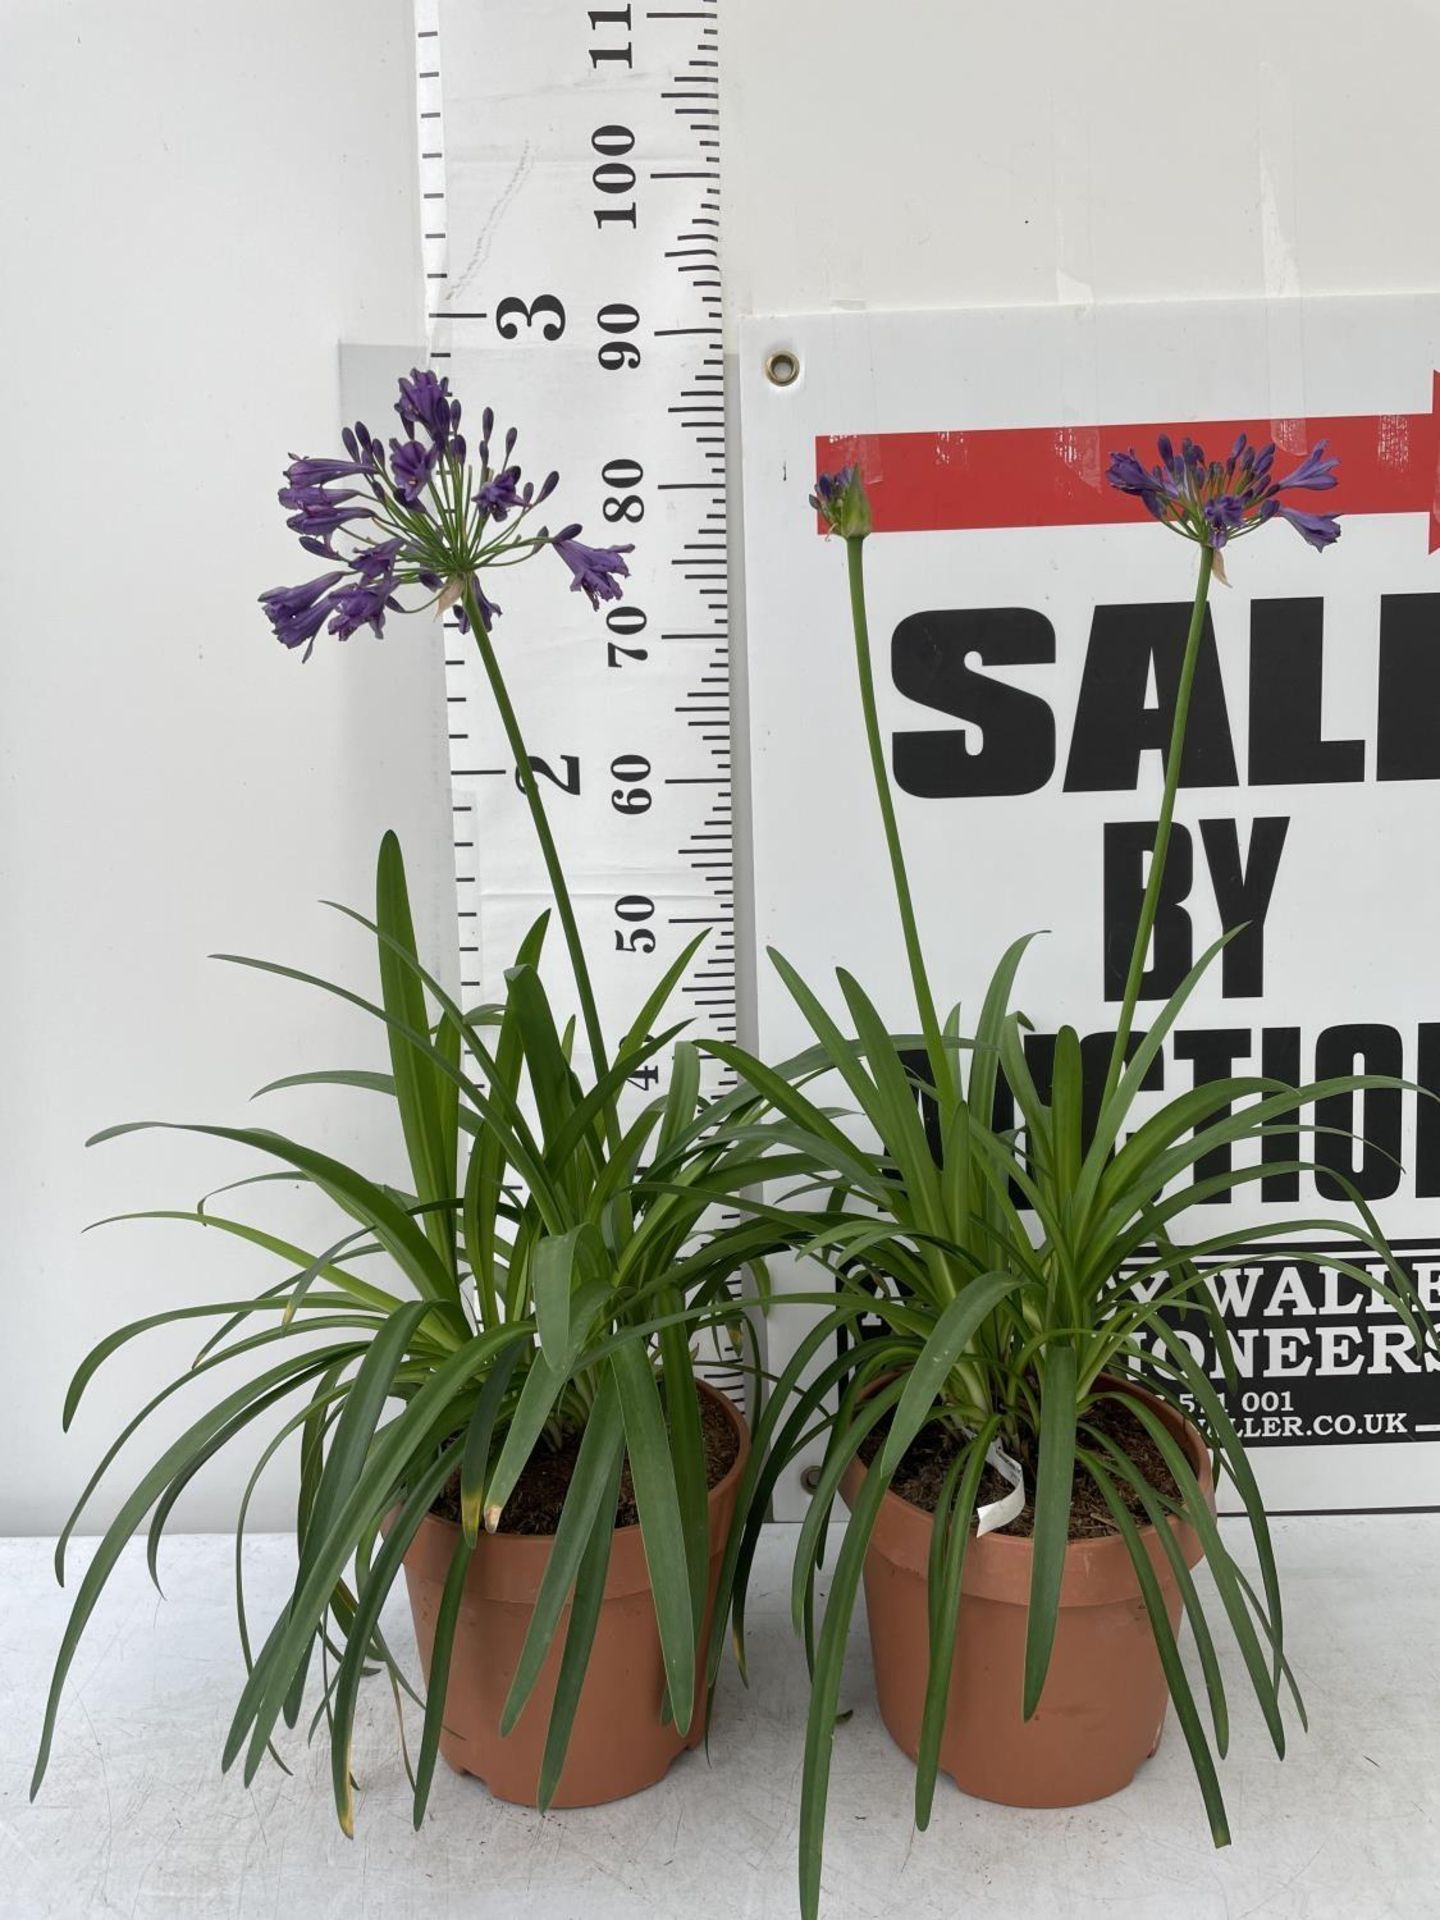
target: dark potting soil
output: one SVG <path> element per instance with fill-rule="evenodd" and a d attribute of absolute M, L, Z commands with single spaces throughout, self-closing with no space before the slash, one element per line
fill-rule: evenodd
<path fill-rule="evenodd" d="M 934 1513 L 947 1475 L 962 1443 L 952 1430 L 933 1422 L 922 1430 L 905 1454 L 892 1483 L 894 1492 L 922 1510 Z M 1088 1427 L 1105 1434 L 1128 1456 L 1146 1482 L 1160 1494 L 1178 1500 L 1180 1490 L 1159 1448 L 1135 1414 L 1112 1400 L 1098 1402 L 1083 1416 Z M 1072 1487 L 1069 1534 L 1071 1540 L 1104 1538 L 1118 1531 L 1102 1493 L 1086 1469 L 1077 1461 Z M 1034 1534 L 1033 1463 L 1026 1462 L 1027 1497 L 1022 1513 L 997 1532 L 1026 1538 Z M 998 1500 L 1011 1491 L 1010 1484 L 988 1463 L 981 1476 L 978 1505 Z M 886 1418 L 868 1435 L 859 1452 L 868 1465 L 876 1453 L 890 1422 Z M 1126 1506 L 1141 1526 L 1148 1523 L 1139 1495 L 1131 1488 L 1119 1485 Z"/>
<path fill-rule="evenodd" d="M 578 1455 L 581 1435 L 577 1430 L 552 1449 L 542 1441 L 530 1457 L 505 1507 L 499 1532 L 534 1535 L 553 1534 L 558 1527 Z M 726 1476 L 739 1454 L 739 1436 L 724 1410 L 703 1394 L 699 1399 L 707 1487 L 713 1488 Z M 459 1525 L 461 1517 L 459 1471 L 445 1485 L 430 1511 Z M 638 1523 L 628 1461 L 623 1466 L 615 1523 L 618 1528 Z"/>

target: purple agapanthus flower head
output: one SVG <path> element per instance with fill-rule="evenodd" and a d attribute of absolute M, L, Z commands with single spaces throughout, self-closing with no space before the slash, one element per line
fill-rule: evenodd
<path fill-rule="evenodd" d="M 623 596 L 618 577 L 628 576 L 629 570 L 622 556 L 633 551 L 632 545 L 608 548 L 595 548 L 583 544 L 575 537 L 583 530 L 577 523 L 553 536 L 550 544 L 572 573 L 571 591 L 583 591 L 596 609 L 602 601 L 620 600 Z"/>
<path fill-rule="evenodd" d="M 836 533 L 847 539 L 864 539 L 871 532 L 872 524 L 870 504 L 858 466 L 852 463 L 831 474 L 819 474 L 809 502 L 823 521 L 827 532 Z"/>
<path fill-rule="evenodd" d="M 512 459 L 518 435 L 507 429 L 493 467 L 490 448 L 496 424 L 490 408 L 483 409 L 481 441 L 473 468 L 460 429 L 461 407 L 445 378 L 417 369 L 400 380 L 396 410 L 405 432 L 386 446 L 359 421 L 341 434 L 346 457 L 291 455 L 279 497 L 302 547 L 327 561 L 332 569 L 298 586 L 268 589 L 259 599 L 278 640 L 307 657 L 322 629 L 344 640 L 366 625 L 379 636 L 388 613 L 406 610 L 398 595 L 405 588 L 423 589 L 428 598 L 420 603 L 442 615 L 452 609 L 463 631 L 478 621 L 488 630 L 502 610 L 481 588 L 481 572 L 495 565 L 518 565 L 552 544 L 570 569 L 573 589 L 584 592 L 593 605 L 620 598 L 629 547 L 593 548 L 581 544 L 577 524 L 552 537 L 544 527 L 528 532 L 524 523 L 559 483 L 551 471 L 537 489 Z"/>
<path fill-rule="evenodd" d="M 1326 456 L 1324 440 L 1317 444 L 1294 471 L 1277 480 L 1274 475 L 1275 445 L 1253 446 L 1242 431 L 1225 462 L 1207 461 L 1201 448 L 1186 437 L 1178 452 L 1167 435 L 1157 438 L 1158 464 L 1148 470 L 1132 450 L 1113 453 L 1106 478 L 1115 489 L 1139 498 L 1150 513 L 1168 527 L 1220 555 L 1228 544 L 1278 516 L 1288 521 L 1313 546 L 1322 550 L 1339 537 L 1340 529 L 1336 516 L 1305 512 L 1282 503 L 1280 496 L 1290 490 L 1327 491 L 1335 486 L 1336 459 Z"/>

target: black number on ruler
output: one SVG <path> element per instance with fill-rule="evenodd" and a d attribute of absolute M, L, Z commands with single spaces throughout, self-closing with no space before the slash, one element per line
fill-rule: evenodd
<path fill-rule="evenodd" d="M 610 771 L 613 778 L 627 784 L 611 792 L 612 805 L 617 812 L 628 815 L 638 815 L 648 811 L 652 803 L 652 795 L 645 786 L 638 784 L 649 776 L 651 769 L 649 760 L 638 754 L 619 755 L 612 763 Z"/>
<path fill-rule="evenodd" d="M 630 924 L 628 936 L 622 929 L 615 929 L 616 951 L 627 952 L 653 953 L 656 945 L 656 937 L 652 929 L 640 923 L 653 917 L 655 910 L 654 900 L 644 896 L 626 895 L 617 900 L 615 906 L 616 917 Z"/>
<path fill-rule="evenodd" d="M 631 340 L 611 339 L 598 348 L 597 358 L 601 367 L 607 370 L 632 369 L 639 365 L 642 357 L 639 344 Z M 597 323 L 602 330 L 613 335 L 629 334 L 639 327 L 640 319 L 638 311 L 628 303 L 610 303 L 597 312 Z"/>
<path fill-rule="evenodd" d="M 644 504 L 638 494 L 617 492 L 605 499 L 602 510 L 605 520 L 610 523 L 641 521 L 644 516 Z M 639 463 L 628 459 L 612 460 L 602 467 L 601 478 L 605 485 L 618 490 L 635 487 L 644 479 L 643 470 Z"/>
<path fill-rule="evenodd" d="M 628 603 L 612 610 L 606 617 L 608 628 L 628 639 L 644 631 L 648 623 L 647 615 L 638 607 Z M 618 646 L 614 641 L 607 643 L 608 665 L 614 669 L 622 666 L 622 658 L 643 661 L 649 657 L 647 648 Z"/>
<path fill-rule="evenodd" d="M 561 763 L 564 770 L 563 777 L 555 771 L 548 761 L 538 756 L 530 756 L 529 763 L 532 773 L 549 780 L 570 795 L 578 795 L 581 789 L 580 780 L 580 763 L 577 755 L 566 754 L 561 756 Z M 514 776 L 517 789 L 524 790 L 518 767 Z"/>
<path fill-rule="evenodd" d="M 514 340 L 519 332 L 516 316 L 523 318 L 526 328 L 530 329 L 539 315 L 550 315 L 540 330 L 547 341 L 557 341 L 565 332 L 566 318 L 562 302 L 553 294 L 541 294 L 527 303 L 514 296 L 508 296 L 499 302 L 495 311 L 495 323 L 500 336 L 507 340 Z"/>
<path fill-rule="evenodd" d="M 614 904 L 614 918 L 630 923 L 630 934 L 617 927 L 614 931 L 614 950 L 620 954 L 653 954 L 655 950 L 655 929 L 636 923 L 655 917 L 655 900 L 647 899 L 643 893 L 624 893 Z"/>
<path fill-rule="evenodd" d="M 598 33 L 602 28 L 618 26 L 628 31 L 631 26 L 631 7 L 627 5 L 621 8 L 593 10 L 588 13 L 592 32 Z M 598 68 L 604 63 L 619 63 L 629 67 L 633 65 L 631 44 L 627 41 L 622 47 L 593 47 L 589 50 L 593 68 Z"/>
<path fill-rule="evenodd" d="M 592 179 L 597 191 L 609 195 L 632 194 L 636 183 L 635 170 L 622 158 L 633 150 L 635 143 L 634 131 L 620 125 L 612 124 L 597 128 L 592 137 L 592 147 L 602 158 L 602 163 L 593 170 Z M 625 206 L 595 209 L 595 217 L 599 228 L 609 224 L 627 224 L 634 228 L 637 224 L 637 204 L 632 200 Z"/>

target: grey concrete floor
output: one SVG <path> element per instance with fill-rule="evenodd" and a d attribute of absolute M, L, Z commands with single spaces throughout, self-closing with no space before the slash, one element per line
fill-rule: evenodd
<path fill-rule="evenodd" d="M 710 1756 L 689 1755 L 651 1792 L 607 1807 L 546 1817 L 494 1803 L 476 1783 L 439 1770 L 426 1828 L 415 1835 L 387 1685 L 369 1682 L 355 1749 L 361 1792 L 355 1841 L 334 1825 L 325 1749 L 291 1741 L 292 1779 L 269 1767 L 248 1791 L 218 1768 L 241 1671 L 233 1623 L 229 1540 L 214 1536 L 175 1537 L 161 1556 L 166 1601 L 149 1585 L 139 1544 L 128 1550 L 78 1656 L 48 1778 L 34 1807 L 25 1798 L 45 1687 L 68 1601 L 54 1586 L 46 1541 L 0 1541 L 0 1914 L 7 1920 L 76 1920 L 95 1914 L 169 1920 L 472 1917 L 488 1920 L 789 1920 L 796 1913 L 794 1856 L 807 1680 L 786 1616 L 791 1528 L 773 1528 L 765 1542 L 751 1606 L 751 1690 L 726 1669 Z M 1009 1810 L 966 1799 L 943 1780 L 929 1833 L 912 1831 L 910 1765 L 885 1735 L 874 1706 L 862 1617 L 856 1624 L 843 1702 L 855 1710 L 837 1734 L 824 1885 L 826 1920 L 1039 1920 L 1429 1920 L 1440 1913 L 1440 1516 L 1290 1519 L 1276 1522 L 1293 1658 L 1308 1697 L 1312 1727 L 1278 1763 L 1245 1696 L 1240 1662 L 1223 1645 L 1237 1728 L 1223 1777 L 1236 1843 L 1212 1849 L 1182 1742 L 1171 1725 L 1159 1753 L 1124 1794 L 1088 1808 L 1052 1814 Z M 271 1537 L 254 1542 L 249 1584 L 259 1619 L 284 1591 L 289 1543 Z M 402 1603 L 393 1621 L 397 1646 L 410 1647 Z"/>

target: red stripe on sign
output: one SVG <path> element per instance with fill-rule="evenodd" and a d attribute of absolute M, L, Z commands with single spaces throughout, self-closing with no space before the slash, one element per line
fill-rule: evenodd
<path fill-rule="evenodd" d="M 1104 478 L 1112 452 L 1133 449 L 1147 465 L 1154 463 L 1156 438 L 1164 432 L 1178 444 L 1187 435 L 1214 457 L 1225 457 L 1241 431 L 1257 444 L 1273 440 L 1281 451 L 1275 470 L 1283 479 L 1286 454 L 1297 461 L 1320 439 L 1340 462 L 1335 489 L 1312 500 L 1317 511 L 1352 514 L 1425 513 L 1430 517 L 1429 549 L 1440 547 L 1440 373 L 1433 375 L 1431 412 L 1296 419 L 1184 421 L 816 437 L 816 471 L 823 472 L 858 463 L 869 494 L 876 533 L 1113 524 L 1149 519 L 1141 502 L 1110 487 Z"/>

